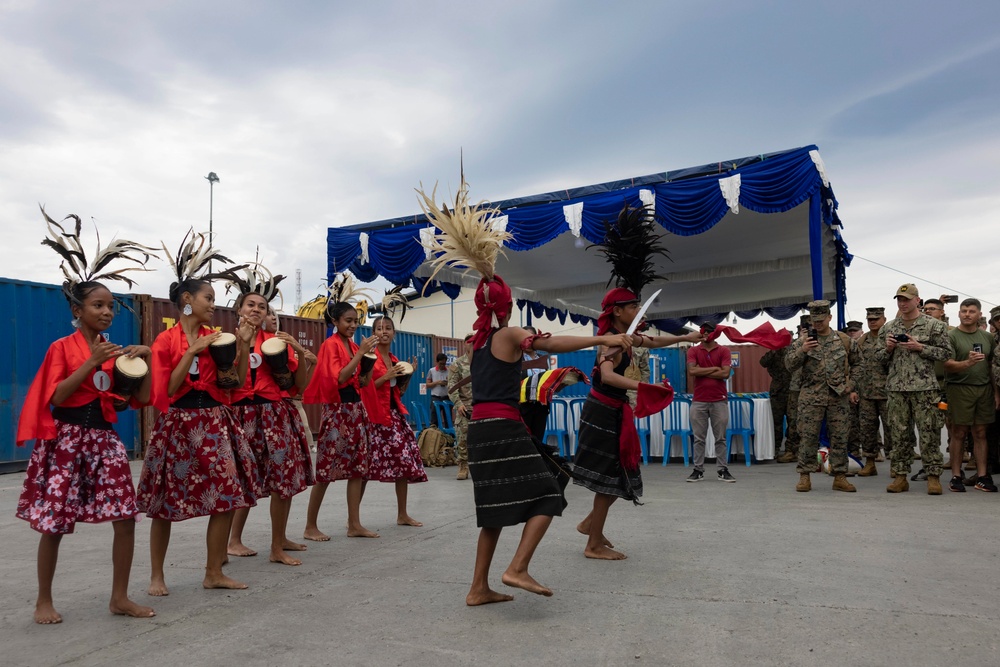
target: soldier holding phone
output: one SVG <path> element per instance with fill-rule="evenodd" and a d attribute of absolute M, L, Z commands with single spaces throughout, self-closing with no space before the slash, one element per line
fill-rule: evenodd
<path fill-rule="evenodd" d="M 908 477 L 914 455 L 914 441 L 913 424 L 917 427 L 922 458 L 928 475 L 928 495 L 940 495 L 942 491 L 939 479 L 943 462 L 940 446 L 941 424 L 937 406 L 940 390 L 934 371 L 934 362 L 951 359 L 954 355 L 946 324 L 919 312 L 919 293 L 915 284 L 904 284 L 898 288 L 895 295 L 900 315 L 880 329 L 875 358 L 887 367 L 888 412 L 893 446 L 891 455 L 893 480 L 887 489 L 891 494 L 909 491 Z"/>
<path fill-rule="evenodd" d="M 969 298 L 960 303 L 960 325 L 949 332 L 949 338 L 955 351 L 955 359 L 946 361 L 948 408 L 951 425 L 950 440 L 952 475 L 950 487 L 953 491 L 965 492 L 961 470 L 963 444 L 971 429 L 977 470 L 976 490 L 996 493 L 997 489 L 987 471 L 987 448 L 986 435 L 987 425 L 994 422 L 997 399 L 996 385 L 990 374 L 990 364 L 996 351 L 993 336 L 979 328 L 981 305 L 977 299 Z"/>

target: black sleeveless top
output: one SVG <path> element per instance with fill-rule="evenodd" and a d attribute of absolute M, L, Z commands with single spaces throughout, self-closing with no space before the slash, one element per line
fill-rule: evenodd
<path fill-rule="evenodd" d="M 593 390 L 605 396 L 622 401 L 628 401 L 627 390 L 605 384 L 601 380 L 600 366 L 601 360 L 601 353 L 599 350 L 595 358 L 594 369 L 592 375 L 592 386 Z M 631 362 L 630 354 L 622 353 L 621 358 L 621 362 L 613 369 L 620 375 L 624 375 L 625 371 Z M 619 333 L 613 330 L 608 333 Z"/>
<path fill-rule="evenodd" d="M 519 401 L 521 374 L 521 359 L 514 362 L 507 362 L 496 358 L 492 353 L 491 348 L 494 330 L 483 347 L 473 352 L 471 368 L 473 404 L 489 402 L 501 403 L 517 408 Z"/>

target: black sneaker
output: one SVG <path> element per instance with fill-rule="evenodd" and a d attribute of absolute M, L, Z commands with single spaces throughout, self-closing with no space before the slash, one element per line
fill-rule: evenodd
<path fill-rule="evenodd" d="M 693 470 L 689 477 L 685 480 L 688 482 L 699 482 L 703 480 L 704 476 L 704 472 L 699 470 Z"/>
<path fill-rule="evenodd" d="M 729 472 L 728 468 L 722 468 L 718 470 L 718 480 L 722 482 L 735 483 L 736 481 L 734 477 Z"/>
<path fill-rule="evenodd" d="M 980 476 L 975 485 L 976 489 L 981 491 L 994 493 L 998 491 L 997 486 L 994 484 L 990 475 L 983 475 L 985 476 Z"/>
<path fill-rule="evenodd" d="M 964 483 L 963 478 L 959 476 L 953 476 L 950 481 L 949 486 L 950 490 L 954 492 L 964 492 L 966 491 Z"/>
<path fill-rule="evenodd" d="M 910 481 L 927 481 L 928 476 L 924 468 L 921 468 L 918 472 L 911 476 Z"/>

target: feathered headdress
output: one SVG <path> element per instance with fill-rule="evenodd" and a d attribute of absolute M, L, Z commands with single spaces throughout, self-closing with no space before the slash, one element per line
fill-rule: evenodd
<path fill-rule="evenodd" d="M 389 290 L 386 290 L 385 295 L 382 299 L 381 304 L 383 313 L 395 317 L 396 309 L 400 309 L 400 314 L 399 321 L 402 322 L 409 305 L 407 300 L 403 293 L 404 285 L 399 285 Z"/>
<path fill-rule="evenodd" d="M 49 236 L 40 243 L 53 249 L 63 258 L 60 267 L 66 279 L 62 286 L 64 294 L 71 303 L 79 303 L 73 292 L 73 288 L 80 283 L 93 281 L 110 280 L 125 282 L 131 289 L 135 283 L 126 273 L 134 271 L 149 271 L 144 267 L 151 257 L 157 257 L 155 249 L 124 239 L 114 239 L 105 247 L 101 247 L 99 232 L 95 226 L 97 245 L 93 259 L 88 261 L 81 239 L 82 222 L 80 217 L 72 213 L 62 220 L 74 219 L 75 223 L 74 231 L 67 231 L 60 223 L 53 220 L 45 211 L 44 206 L 39 206 L 47 224 Z M 115 261 L 131 262 L 139 265 L 110 270 L 110 264 Z"/>
<path fill-rule="evenodd" d="M 372 293 L 371 288 L 361 287 L 351 273 L 346 271 L 337 275 L 331 283 L 325 287 L 328 295 L 327 302 L 329 304 L 342 302 L 351 303 L 370 296 Z"/>
<path fill-rule="evenodd" d="M 210 264 L 214 261 L 224 264 L 231 264 L 232 260 L 213 249 L 210 241 L 205 234 L 193 232 L 193 228 L 189 228 L 177 252 L 176 257 L 172 256 L 166 245 L 162 244 L 168 262 L 172 265 L 179 284 L 189 280 L 202 280 L 209 281 L 222 278 L 227 279 L 231 278 L 234 272 L 246 267 L 247 265 L 232 267 L 220 272 L 212 272 Z"/>
<path fill-rule="evenodd" d="M 616 287 L 624 288 L 634 293 L 636 297 L 640 297 L 642 288 L 655 280 L 666 280 L 665 276 L 657 275 L 654 260 L 657 254 L 669 259 L 668 250 L 660 243 L 662 236 L 656 233 L 653 213 L 645 206 L 631 207 L 626 202 L 615 223 L 604 221 L 606 231 L 604 241 L 587 247 L 597 247 L 600 252 L 612 266 L 611 276 L 608 282 L 609 287 L 614 281 Z"/>
<path fill-rule="evenodd" d="M 433 235 L 425 244 L 425 248 L 432 254 L 431 264 L 433 271 L 424 288 L 428 285 L 441 269 L 447 266 L 464 267 L 466 271 L 475 270 L 488 280 L 492 280 L 497 256 L 503 253 L 503 242 L 512 238 L 511 234 L 493 224 L 492 219 L 499 211 L 485 206 L 484 202 L 474 205 L 469 204 L 469 185 L 464 179 L 464 165 L 461 169 L 461 183 L 455 198 L 454 206 L 450 210 L 445 202 L 439 208 L 435 201 L 436 184 L 429 197 L 422 187 L 416 190 L 421 208 L 431 224 L 442 233 Z"/>
<path fill-rule="evenodd" d="M 228 280 L 226 287 L 227 294 L 234 288 L 242 295 L 255 294 L 262 296 L 268 303 L 276 297 L 281 297 L 283 306 L 283 297 L 277 285 L 287 277 L 283 275 L 274 275 L 260 263 L 258 252 L 253 263 L 225 271 L 224 273 Z"/>

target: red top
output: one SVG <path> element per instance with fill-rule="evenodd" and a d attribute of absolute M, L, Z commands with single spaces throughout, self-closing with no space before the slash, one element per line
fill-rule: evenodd
<path fill-rule="evenodd" d="M 731 355 L 729 349 L 720 345 L 710 351 L 706 349 L 704 345 L 698 345 L 689 348 L 687 352 L 687 364 L 704 368 L 711 367 L 722 367 L 731 366 Z M 717 402 L 727 400 L 726 380 L 704 377 L 694 377 L 694 383 L 693 400 L 697 402 Z"/>
<path fill-rule="evenodd" d="M 182 326 L 178 323 L 157 336 L 152 346 L 152 357 L 151 372 L 152 376 L 151 397 L 151 404 L 162 412 L 166 412 L 173 403 L 193 389 L 207 391 L 214 400 L 227 405 L 231 403 L 230 392 L 222 389 L 216 384 L 217 368 L 207 347 L 200 353 L 190 368 L 198 373 L 193 376 L 191 372 L 185 374 L 182 384 L 172 396 L 168 395 L 169 380 L 173 371 L 190 346 Z M 198 334 L 199 338 L 217 333 L 207 326 L 201 326 Z"/>
<path fill-rule="evenodd" d="M 89 345 L 79 330 L 69 336 L 59 339 L 50 345 L 42 364 L 29 388 L 19 419 L 16 440 L 18 446 L 27 441 L 38 439 L 55 439 L 56 427 L 51 413 L 50 402 L 58 385 L 84 364 L 92 355 Z M 113 371 L 115 358 L 111 358 L 94 371 L 63 403 L 61 407 L 80 407 L 99 399 L 104 420 L 114 424 L 118 419 L 113 404 L 117 397 L 113 392 Z M 141 407 L 133 398 L 132 407 Z"/>
<path fill-rule="evenodd" d="M 264 360 L 260 350 L 264 341 L 275 337 L 275 334 L 258 330 L 253 349 L 250 354 L 247 376 L 243 386 L 233 390 L 231 394 L 233 403 L 248 398 L 259 397 L 267 401 L 280 401 L 285 393 L 279 388 L 274 378 L 269 364 Z M 294 374 L 298 366 L 298 361 L 291 346 L 286 346 L 288 353 L 288 369 Z M 294 391 L 294 386 L 290 391 Z"/>
<path fill-rule="evenodd" d="M 359 373 L 360 363 L 354 374 L 342 385 L 338 380 L 340 372 L 353 358 L 359 348 L 353 341 L 346 339 L 337 332 L 323 342 L 317 356 L 317 367 L 312 378 L 303 395 L 303 402 L 309 404 L 336 404 L 341 403 L 339 389 L 353 386 L 360 394 Z"/>
<path fill-rule="evenodd" d="M 384 426 L 390 425 L 391 409 L 393 402 L 403 415 L 408 414 L 402 403 L 398 384 L 393 386 L 389 380 L 376 389 L 375 380 L 386 374 L 388 370 L 381 353 L 376 352 L 376 361 L 373 368 L 371 379 L 361 391 L 362 400 L 371 421 Z M 400 360 L 390 352 L 390 362 L 394 365 Z"/>

